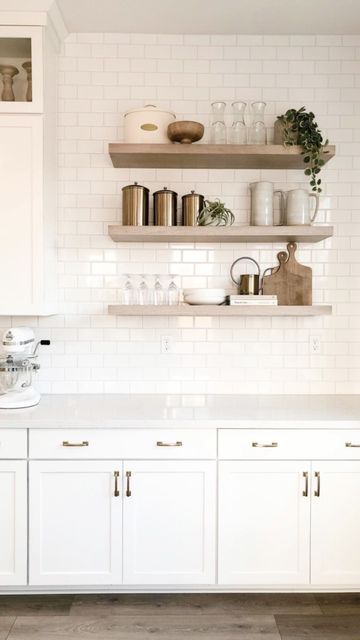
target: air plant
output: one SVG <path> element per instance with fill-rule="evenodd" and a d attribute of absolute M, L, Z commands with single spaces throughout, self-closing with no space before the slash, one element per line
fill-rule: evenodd
<path fill-rule="evenodd" d="M 218 226 L 229 226 L 233 224 L 235 220 L 235 217 L 231 210 L 225 207 L 225 204 L 218 199 L 214 200 L 216 201 L 205 200 L 203 208 L 199 214 L 197 220 L 199 226 L 207 226 L 211 225 Z"/>

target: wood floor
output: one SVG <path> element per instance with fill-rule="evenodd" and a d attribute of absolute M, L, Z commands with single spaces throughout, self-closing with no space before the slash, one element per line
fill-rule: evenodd
<path fill-rule="evenodd" d="M 233 594 L 137 595 L 23 596 L 0 596 L 0 640 L 146 640 L 152 639 L 173 640 L 360 640 L 360 594 Z"/>

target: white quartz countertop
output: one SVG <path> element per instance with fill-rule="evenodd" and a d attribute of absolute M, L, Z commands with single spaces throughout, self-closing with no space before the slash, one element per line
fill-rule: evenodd
<path fill-rule="evenodd" d="M 30 409 L 0 410 L 0 428 L 16 427 L 21 428 L 96 428 L 144 428 L 148 427 L 169 428 L 360 428 L 360 397 L 356 395 L 340 395 L 336 396 L 320 395 L 262 395 L 159 395 L 75 394 L 65 395 L 44 395 L 39 405 Z"/>

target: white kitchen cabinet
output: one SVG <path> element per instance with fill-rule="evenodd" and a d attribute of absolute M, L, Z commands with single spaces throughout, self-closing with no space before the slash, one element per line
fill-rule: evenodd
<path fill-rule="evenodd" d="M 120 584 L 122 580 L 122 503 L 120 490 L 116 494 L 116 483 L 120 489 L 121 475 L 121 464 L 117 461 L 34 461 L 30 463 L 30 585 L 105 585 Z M 115 477 L 113 472 L 119 472 L 119 477 Z"/>
<path fill-rule="evenodd" d="M 48 233 L 51 227 L 56 224 L 55 218 L 49 222 L 48 217 L 56 215 L 51 207 L 47 210 L 43 191 L 44 153 L 43 143 L 44 131 L 44 116 L 0 115 L 0 175 L 2 204 L 1 208 L 0 241 L 1 245 L 0 260 L 0 272 L 4 275 L 0 280 L 0 315 L 45 315 L 55 308 L 55 287 L 54 283 L 55 269 L 55 237 Z"/>
<path fill-rule="evenodd" d="M 360 551 L 359 547 L 360 533 L 360 510 L 359 506 L 360 486 L 360 462 L 341 461 L 325 462 L 321 461 L 312 463 L 313 474 L 312 511 L 311 555 L 311 580 L 313 585 L 322 585 L 360 587 Z"/>
<path fill-rule="evenodd" d="M 306 585 L 309 581 L 310 496 L 308 485 L 311 465 L 307 462 L 263 461 L 250 462 L 246 461 L 224 462 L 219 463 L 219 583 L 231 585 Z"/>
<path fill-rule="evenodd" d="M 4 101 L 0 98 L 0 113 L 41 113 L 43 109 L 43 93 L 44 77 L 43 50 L 46 45 L 46 30 L 41 26 L 0 25 L 0 52 L 1 64 L 15 66 L 18 72 L 14 77 L 12 89 L 15 97 L 15 101 Z M 31 60 L 32 70 L 32 100 L 27 100 L 28 78 L 22 64 Z M 3 79 L 0 73 L 0 96 L 3 91 Z"/>
<path fill-rule="evenodd" d="M 26 585 L 27 578 L 27 461 L 0 460 L 0 585 L 8 587 Z"/>
<path fill-rule="evenodd" d="M 177 461 L 129 461 L 124 463 L 124 584 L 154 585 L 215 584 L 216 482 L 216 463 L 209 461 Z"/>

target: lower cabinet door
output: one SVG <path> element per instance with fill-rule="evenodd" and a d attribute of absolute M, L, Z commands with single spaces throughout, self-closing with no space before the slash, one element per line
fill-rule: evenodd
<path fill-rule="evenodd" d="M 310 517 L 310 499 L 309 486 L 310 466 L 308 462 L 259 462 L 231 461 L 219 463 L 219 584 L 238 585 L 292 585 L 307 584 L 309 580 Z"/>
<path fill-rule="evenodd" d="M 184 584 L 214 584 L 215 578 L 216 486 L 216 463 L 208 461 L 135 461 L 124 463 L 124 583 L 129 584 L 177 585 Z"/>
<path fill-rule="evenodd" d="M 38 461 L 30 462 L 30 585 L 81 585 L 118 584 L 122 582 L 122 499 L 120 493 L 116 491 L 116 482 L 120 490 L 122 465 L 117 461 Z M 113 472 L 119 472 L 119 476 L 115 477 Z"/>
<path fill-rule="evenodd" d="M 27 461 L 7 461 L 0 461 L 0 586 L 7 586 L 26 585 L 27 581 Z"/>
<path fill-rule="evenodd" d="M 311 580 L 314 585 L 339 585 L 360 588 L 360 477 L 360 462 L 344 462 L 335 461 L 331 462 L 312 462 L 313 474 L 311 560 Z"/>

